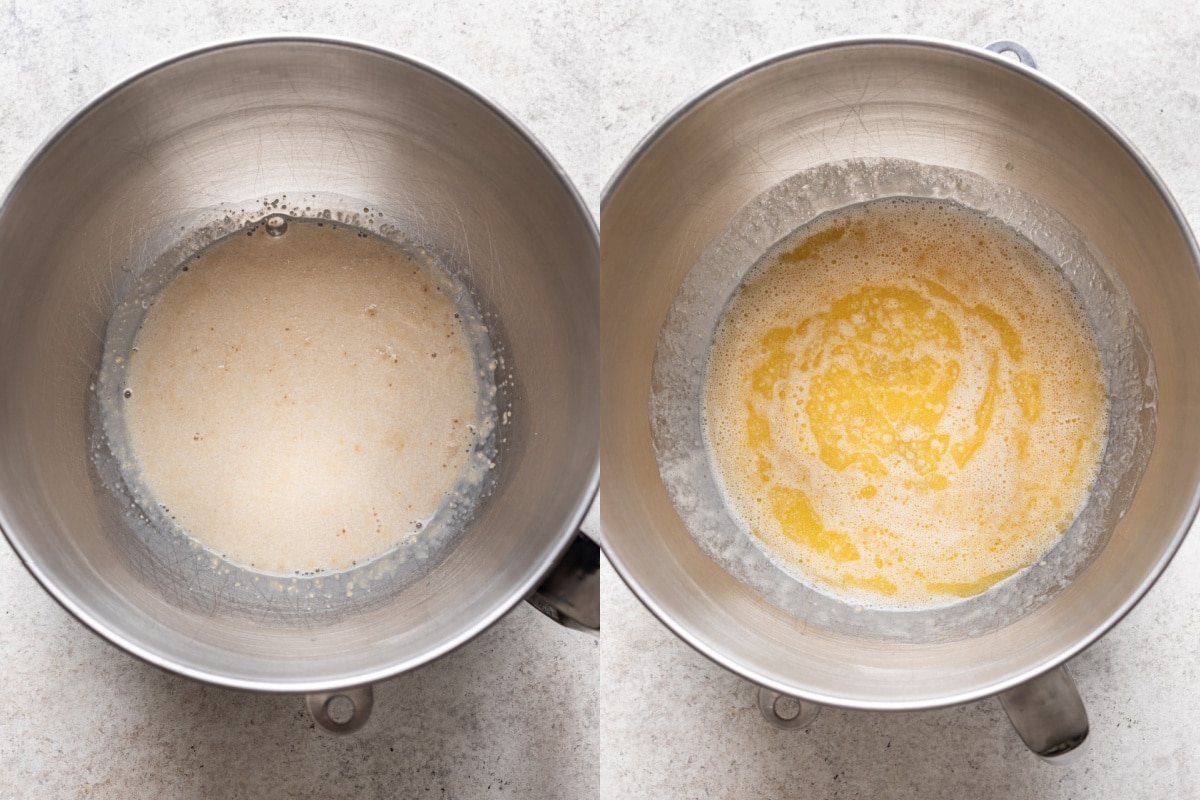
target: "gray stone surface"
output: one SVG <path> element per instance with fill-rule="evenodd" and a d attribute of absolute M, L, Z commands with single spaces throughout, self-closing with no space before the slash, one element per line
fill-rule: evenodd
<path fill-rule="evenodd" d="M 705 798 L 709 797 L 1100 798 L 1200 796 L 1200 695 L 1195 691 L 1200 542 L 1192 539 L 1151 594 L 1116 630 L 1071 664 L 1092 718 L 1092 748 L 1081 763 L 1067 769 L 1043 765 L 1024 751 L 995 700 L 928 713 L 876 714 L 827 709 L 807 732 L 778 733 L 758 717 L 754 688 L 688 649 L 647 613 L 609 568 L 604 573 L 602 642 L 555 628 L 525 606 L 446 659 L 378 686 L 375 718 L 359 736 L 335 738 L 313 731 L 299 699 L 250 695 L 198 685 L 147 666 L 102 643 L 57 607 L 27 574 L 6 545 L 0 550 L 0 798 L 116 797 L 330 797 Z M 880 0 L 673 2 L 526 0 L 519 2 L 214 2 L 191 4 L 82 0 L 59 4 L 12 0 L 0 7 L 0 185 L 7 184 L 40 141 L 75 108 L 120 78 L 182 50 L 234 36 L 273 32 L 326 34 L 370 41 L 427 60 L 482 91 L 522 120 L 564 166 L 595 213 L 607 178 L 650 127 L 691 94 L 747 63 L 820 38 L 867 33 L 911 33 L 978 43 L 1015 38 L 1033 50 L 1043 72 L 1079 94 L 1122 129 L 1158 170 L 1192 220 L 1200 215 L 1200 15 L 1194 3 L 1067 2 Z"/>

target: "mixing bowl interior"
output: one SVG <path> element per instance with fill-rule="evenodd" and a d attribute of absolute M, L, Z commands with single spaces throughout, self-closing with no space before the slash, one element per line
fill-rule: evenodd
<path fill-rule="evenodd" d="M 79 113 L 33 157 L 0 207 L 0 485 L 0 522 L 27 566 L 57 599 L 99 633 L 141 657 L 192 677 L 245 688 L 303 692 L 369 682 L 433 659 L 480 631 L 527 595 L 574 534 L 597 482 L 597 242 L 590 216 L 561 172 L 517 124 L 467 89 L 426 66 L 366 47 L 320 40 L 264 40 L 221 46 L 180 57 L 119 85 Z M 241 573 L 228 581 L 196 564 L 195 553 L 157 546 L 124 501 L 99 482 L 90 397 L 109 316 L 136 274 L 276 211 L 344 221 L 425 245 L 471 288 L 503 363 L 497 376 L 507 417 L 489 493 L 468 525 L 423 568 L 401 570 L 346 590 L 354 575 L 301 584 Z"/>
<path fill-rule="evenodd" d="M 611 183 L 602 211 L 602 417 L 604 429 L 601 516 L 611 561 L 640 597 L 674 632 L 718 662 L 769 688 L 837 706 L 903 709 L 962 702 L 1006 689 L 1065 660 L 1102 634 L 1132 606 L 1166 565 L 1194 517 L 1200 468 L 1195 456 L 1200 430 L 1195 413 L 1200 377 L 1188 360 L 1186 343 L 1200 331 L 1196 249 L 1185 224 L 1160 182 L 1119 134 L 1063 91 L 1030 71 L 985 52 L 931 41 L 859 40 L 812 47 L 747 69 L 686 104 L 644 141 Z M 910 640 L 834 625 L 780 608 L 721 567 L 696 543 L 674 507 L 656 460 L 650 417 L 651 383 L 660 331 L 691 269 L 749 204 L 800 173 L 853 159 L 894 159 L 968 172 L 1000 187 L 1013 187 L 1052 209 L 1082 234 L 1097 260 L 1123 283 L 1141 317 L 1157 374 L 1157 397 L 1148 385 L 1139 414 L 1158 429 L 1140 484 L 1127 511 L 1090 563 L 1053 595 L 999 627 Z M 749 263 L 728 266 L 744 273 Z"/>

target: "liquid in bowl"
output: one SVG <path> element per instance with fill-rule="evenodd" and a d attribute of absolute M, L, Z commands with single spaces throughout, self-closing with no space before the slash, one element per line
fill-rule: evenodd
<path fill-rule="evenodd" d="M 980 593 L 1038 561 L 1075 519 L 1096 477 L 1107 431 L 1107 388 L 1094 336 L 1078 301 L 1057 267 L 1018 233 L 954 202 L 891 197 L 825 214 L 786 238 L 749 272 L 721 317 L 708 359 L 704 393 L 704 427 L 707 447 L 726 502 L 741 524 L 785 571 L 854 602 L 903 608 L 930 607 Z"/>

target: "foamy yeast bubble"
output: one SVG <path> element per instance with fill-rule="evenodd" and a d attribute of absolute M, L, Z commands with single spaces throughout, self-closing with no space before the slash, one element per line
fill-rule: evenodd
<path fill-rule="evenodd" d="M 125 387 L 104 423 L 115 451 L 128 455 L 121 467 L 129 484 L 194 539 L 239 565 L 281 574 L 344 570 L 364 563 L 416 537 L 436 515 L 470 505 L 495 455 L 485 447 L 495 426 L 494 364 L 484 329 L 464 288 L 423 259 L 354 228 L 295 220 L 278 237 L 253 227 L 208 249 L 184 266 L 151 303 L 127 358 L 118 354 L 106 376 Z"/>
<path fill-rule="evenodd" d="M 749 273 L 722 316 L 706 367 L 704 420 L 707 443 L 727 504 L 784 568 L 826 589 L 872 605 L 922 607 L 976 594 L 1037 561 L 1072 522 L 1096 477 L 1107 428 L 1107 395 L 1095 339 L 1062 273 L 1026 240 L 1000 224 L 950 201 L 890 199 L 861 204 L 823 217 L 789 237 Z"/>

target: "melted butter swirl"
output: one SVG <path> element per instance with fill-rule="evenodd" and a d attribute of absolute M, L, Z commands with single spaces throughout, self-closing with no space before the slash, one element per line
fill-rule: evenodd
<path fill-rule="evenodd" d="M 843 210 L 799 231 L 749 276 L 723 316 L 710 356 L 705 388 L 708 443 L 729 502 L 745 524 L 784 564 L 838 591 L 912 607 L 979 593 L 1037 560 L 1073 520 L 1095 477 L 1107 426 L 1107 398 L 1094 338 L 1062 275 L 1017 234 L 963 208 L 933 201 L 887 200 Z"/>

